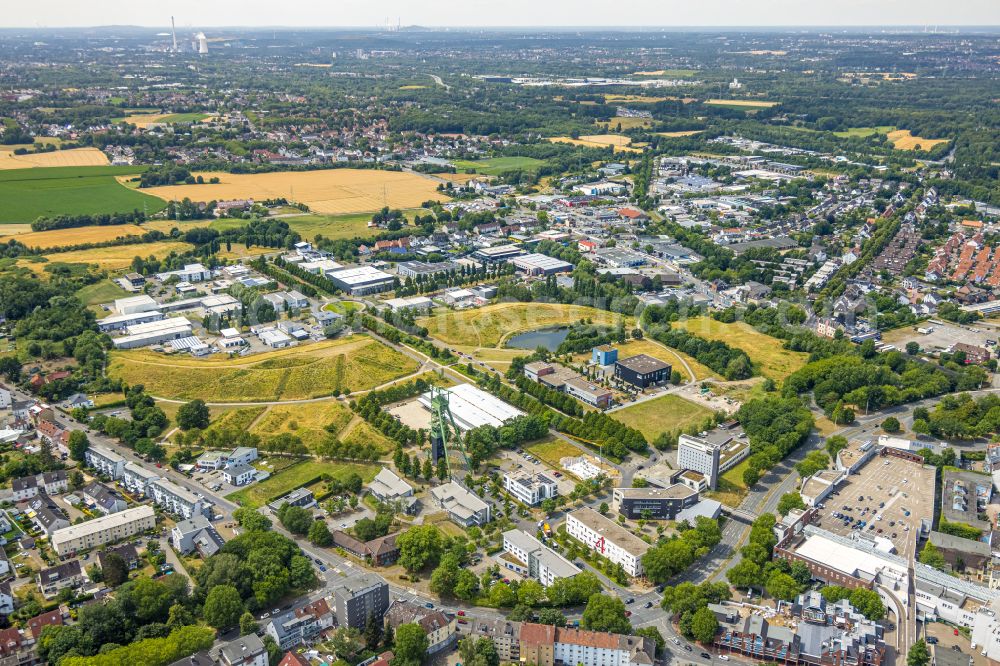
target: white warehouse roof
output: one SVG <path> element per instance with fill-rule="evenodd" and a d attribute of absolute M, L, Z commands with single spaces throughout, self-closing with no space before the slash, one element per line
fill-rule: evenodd
<path fill-rule="evenodd" d="M 457 425 L 462 429 L 467 430 L 484 425 L 498 427 L 510 419 L 525 415 L 521 411 L 486 392 L 468 383 L 464 383 L 445 390 L 449 395 L 449 406 Z M 418 400 L 426 407 L 430 408 L 430 393 L 425 393 Z"/>
<path fill-rule="evenodd" d="M 353 286 L 383 281 L 383 280 L 392 281 L 394 276 L 377 269 L 371 266 L 360 266 L 336 271 L 329 274 L 330 278 L 340 281 L 349 286 Z"/>

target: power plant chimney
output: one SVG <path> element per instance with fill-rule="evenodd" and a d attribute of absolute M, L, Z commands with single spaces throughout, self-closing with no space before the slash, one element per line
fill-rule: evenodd
<path fill-rule="evenodd" d="M 175 27 L 175 21 L 173 16 L 171 16 L 171 28 L 173 47 L 173 52 L 176 53 L 178 52 L 178 48 Z"/>
<path fill-rule="evenodd" d="M 198 54 L 204 55 L 208 53 L 208 41 L 206 36 L 203 32 L 199 32 L 196 36 L 198 47 Z"/>

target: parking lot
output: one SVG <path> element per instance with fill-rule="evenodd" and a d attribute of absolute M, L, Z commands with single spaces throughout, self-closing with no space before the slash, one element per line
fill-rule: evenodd
<path fill-rule="evenodd" d="M 894 345 L 900 350 L 904 349 L 906 343 L 912 341 L 917 342 L 922 349 L 932 352 L 938 352 L 950 348 L 955 344 L 959 342 L 982 347 L 991 347 L 1000 337 L 1000 330 L 990 322 L 980 322 L 970 325 L 961 325 L 935 320 L 923 323 L 918 327 L 925 330 L 930 329 L 929 333 L 924 334 L 917 331 L 917 326 L 906 327 L 893 331 L 886 335 L 883 341 Z"/>
<path fill-rule="evenodd" d="M 859 473 L 852 475 L 824 500 L 819 524 L 821 528 L 840 535 L 855 538 L 862 534 L 867 538 L 884 537 L 893 543 L 899 555 L 909 560 L 914 557 L 920 526 L 920 517 L 933 517 L 933 509 L 935 477 L 933 469 L 924 469 L 922 465 L 892 456 L 876 456 L 861 468 Z"/>
<path fill-rule="evenodd" d="M 529 458 L 529 454 L 506 450 L 501 455 L 500 468 L 504 471 L 525 471 L 529 473 L 544 473 L 556 480 L 559 494 L 564 496 L 570 494 L 575 489 L 575 482 L 569 479 L 563 470 L 554 470 L 545 463 L 535 458 Z"/>

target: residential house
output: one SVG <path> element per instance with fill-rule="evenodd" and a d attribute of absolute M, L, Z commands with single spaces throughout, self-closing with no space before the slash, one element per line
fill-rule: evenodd
<path fill-rule="evenodd" d="M 455 617 L 448 617 L 439 610 L 433 609 L 404 600 L 398 600 L 393 602 L 385 614 L 385 625 L 395 630 L 402 624 L 418 624 L 427 635 L 428 643 L 427 654 L 432 655 L 451 647 L 457 642 L 457 625 Z"/>
<path fill-rule="evenodd" d="M 68 488 L 67 474 L 65 470 L 54 470 L 56 471 L 45 472 L 32 476 L 16 478 L 11 482 L 12 496 L 12 501 L 21 502 L 37 496 L 40 492 L 50 495 L 54 495 L 66 492 Z"/>
<path fill-rule="evenodd" d="M 61 589 L 79 587 L 87 580 L 80 561 L 74 559 L 40 571 L 36 576 L 36 581 L 43 595 L 47 599 L 54 598 Z"/>
<path fill-rule="evenodd" d="M 171 530 L 171 541 L 175 550 L 184 555 L 197 551 L 203 558 L 215 554 L 224 545 L 224 541 L 213 526 L 204 515 L 196 514 L 177 523 Z"/>

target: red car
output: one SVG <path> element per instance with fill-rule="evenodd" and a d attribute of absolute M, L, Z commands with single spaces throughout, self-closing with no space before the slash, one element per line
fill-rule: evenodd
<path fill-rule="evenodd" d="M 626 611 L 625 614 L 626 617 L 631 617 L 632 613 L 631 611 Z"/>
<path fill-rule="evenodd" d="M 465 611 L 463 610 L 459 610 L 457 613 L 458 616 L 465 616 Z"/>

